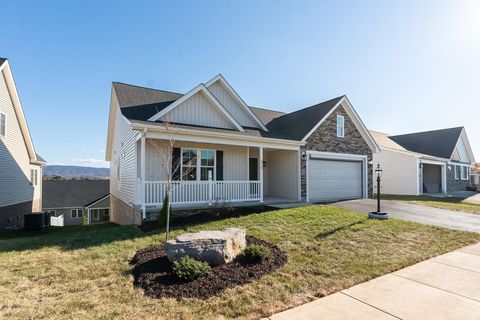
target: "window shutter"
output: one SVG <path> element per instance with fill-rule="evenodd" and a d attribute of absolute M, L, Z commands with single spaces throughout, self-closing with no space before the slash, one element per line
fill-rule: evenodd
<path fill-rule="evenodd" d="M 172 153 L 172 174 L 173 180 L 180 180 L 181 168 L 181 149 L 179 148 L 173 148 Z"/>
<path fill-rule="evenodd" d="M 216 180 L 221 181 L 223 181 L 223 151 L 217 150 L 216 153 Z"/>

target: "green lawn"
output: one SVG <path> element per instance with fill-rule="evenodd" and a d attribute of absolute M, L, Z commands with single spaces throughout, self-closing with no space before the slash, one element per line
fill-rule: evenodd
<path fill-rule="evenodd" d="M 189 299 L 180 301 L 169 299 L 152 299 L 144 296 L 141 290 L 133 288 L 128 261 L 138 249 L 160 243 L 165 236 L 161 233 L 142 234 L 135 226 L 100 225 L 69 227 L 44 233 L 28 233 L 0 234 L 0 319 L 46 318 L 69 319 L 138 319 L 190 319 L 233 318 L 256 319 L 287 309 L 434 256 L 480 241 L 480 234 L 476 234 L 443 229 L 393 219 L 386 221 L 370 220 L 358 213 L 328 206 L 314 206 L 275 211 L 207 223 L 175 230 L 174 235 L 189 231 L 230 227 L 245 227 L 249 234 L 276 244 L 288 254 L 289 262 L 274 273 L 248 285 L 229 289 L 220 295 L 206 300 Z"/>
<path fill-rule="evenodd" d="M 476 214 L 480 214 L 480 205 L 466 204 L 461 202 L 464 198 L 453 197 L 445 198 L 441 198 L 426 196 L 413 196 L 391 195 L 382 195 L 382 199 L 387 200 L 393 200 L 408 201 L 406 202 L 422 205 L 443 209 Z"/>

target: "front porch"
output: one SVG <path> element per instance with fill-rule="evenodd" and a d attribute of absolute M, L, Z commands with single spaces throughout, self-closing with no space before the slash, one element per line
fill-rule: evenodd
<path fill-rule="evenodd" d="M 289 203 L 301 201 L 300 184 L 300 148 L 285 149 L 275 148 L 269 146 L 239 145 L 180 141 L 175 143 L 172 153 L 178 155 L 180 164 L 178 177 L 172 182 L 171 203 L 173 209 L 199 209 L 217 207 L 229 207 L 252 206 L 262 204 L 268 204 Z M 158 211 L 161 207 L 166 194 L 167 181 L 162 163 L 167 158 L 161 154 L 170 150 L 167 140 L 147 138 L 142 138 L 137 144 L 138 160 L 135 199 L 135 205 L 141 208 L 143 218 L 147 218 L 147 212 Z"/>

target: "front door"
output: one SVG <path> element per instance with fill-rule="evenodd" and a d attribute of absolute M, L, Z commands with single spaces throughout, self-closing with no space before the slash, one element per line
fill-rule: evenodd
<path fill-rule="evenodd" d="M 249 180 L 252 181 L 257 181 L 258 179 L 258 159 L 256 158 L 249 158 Z"/>

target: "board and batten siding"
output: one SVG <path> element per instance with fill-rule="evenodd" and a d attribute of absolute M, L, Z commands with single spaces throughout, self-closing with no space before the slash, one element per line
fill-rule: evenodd
<path fill-rule="evenodd" d="M 263 180 L 268 182 L 265 186 L 264 191 L 266 196 L 270 196 L 294 199 L 298 199 L 298 181 L 299 163 L 298 152 L 278 150 L 280 151 L 272 151 L 266 152 L 266 166 L 264 170 L 265 179 Z"/>
<path fill-rule="evenodd" d="M 211 103 L 205 96 L 204 92 L 198 92 L 166 114 L 162 118 L 162 120 L 174 123 L 178 123 L 196 125 L 229 129 L 235 129 L 235 127 L 218 108 Z"/>
<path fill-rule="evenodd" d="M 0 207 L 22 203 L 35 200 L 34 195 L 38 201 L 41 197 L 41 189 L 37 190 L 30 184 L 30 169 L 34 167 L 30 165 L 30 158 L 27 149 L 10 94 L 7 85 L 4 73 L 0 71 L 0 111 L 6 115 L 6 133 L 5 137 L 0 137 Z M 38 185 L 41 186 L 41 167 L 37 166 L 39 170 Z"/>
<path fill-rule="evenodd" d="M 218 81 L 209 86 L 208 88 L 217 99 L 237 121 L 240 125 L 254 128 L 260 126 L 252 118 L 248 113 L 234 98 L 231 93 L 227 91 L 221 83 Z"/>
<path fill-rule="evenodd" d="M 379 163 L 383 170 L 381 181 L 381 192 L 384 194 L 409 195 L 418 195 L 418 166 L 419 168 L 418 160 L 415 156 L 405 153 L 382 149 L 382 151 L 373 155 L 373 164 L 375 169 Z M 376 194 L 376 186 L 374 191 Z"/>
<path fill-rule="evenodd" d="M 223 151 L 223 167 L 224 181 L 243 181 L 248 180 L 248 148 L 241 146 L 235 146 L 215 144 L 177 141 L 174 147 L 181 148 L 208 149 L 211 150 Z M 145 174 L 147 181 L 161 181 L 165 180 L 165 171 L 162 166 L 163 160 L 162 152 L 168 151 L 167 143 L 166 141 L 151 139 L 146 139 L 146 158 L 145 162 L 146 170 Z"/>
<path fill-rule="evenodd" d="M 111 160 L 110 179 L 110 193 L 112 194 L 127 204 L 130 204 L 134 202 L 135 195 L 136 173 L 136 137 L 139 133 L 133 130 L 121 113 L 116 100 L 116 95 L 112 95 L 112 103 L 116 103 L 117 110 L 115 118 L 115 131 L 113 135 L 113 144 Z M 119 172 L 121 176 L 117 176 Z"/>

